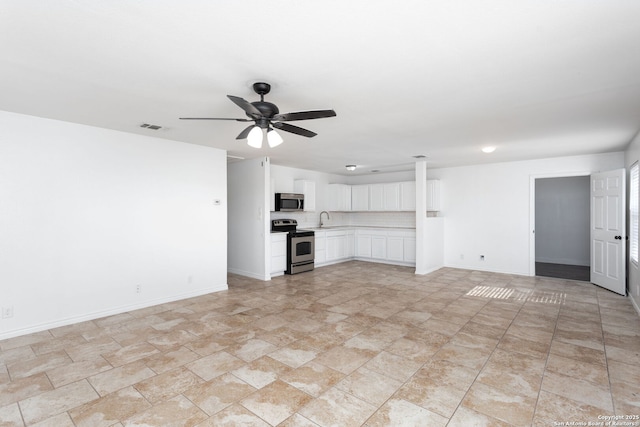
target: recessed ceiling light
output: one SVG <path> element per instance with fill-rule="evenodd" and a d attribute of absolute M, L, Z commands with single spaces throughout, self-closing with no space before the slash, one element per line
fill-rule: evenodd
<path fill-rule="evenodd" d="M 487 147 L 483 147 L 482 150 L 485 153 L 491 153 L 495 151 L 496 149 L 496 147 L 494 146 L 485 146 Z"/>
<path fill-rule="evenodd" d="M 354 171 L 357 167 L 357 165 L 356 165 L 350 164 L 352 165 L 347 165 L 345 166 L 348 171 Z"/>
<path fill-rule="evenodd" d="M 373 173 L 377 173 L 381 171 L 378 169 L 374 169 L 370 171 Z"/>

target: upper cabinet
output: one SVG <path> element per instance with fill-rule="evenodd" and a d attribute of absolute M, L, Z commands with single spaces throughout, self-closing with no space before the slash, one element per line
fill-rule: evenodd
<path fill-rule="evenodd" d="M 304 194 L 304 211 L 316 211 L 316 194 L 315 181 L 303 180 L 294 180 L 294 192 Z"/>
<path fill-rule="evenodd" d="M 369 185 L 351 185 L 351 211 L 369 211 Z"/>
<path fill-rule="evenodd" d="M 385 183 L 362 185 L 351 185 L 351 210 L 356 211 L 415 211 L 416 207 L 416 186 L 414 181 L 409 181 L 405 182 Z"/>
<path fill-rule="evenodd" d="M 440 180 L 427 180 L 427 211 L 441 211 L 441 199 Z"/>
<path fill-rule="evenodd" d="M 350 185 L 342 184 L 328 184 L 329 204 L 329 211 L 352 211 L 352 188 Z"/>
<path fill-rule="evenodd" d="M 399 183 L 400 187 L 400 211 L 416 211 L 416 185 L 415 181 L 408 181 Z"/>
<path fill-rule="evenodd" d="M 384 211 L 384 184 L 372 184 L 367 187 L 369 187 L 369 203 L 368 210 L 373 211 Z"/>
<path fill-rule="evenodd" d="M 396 211 L 400 210 L 400 183 L 385 183 L 383 184 L 371 184 L 369 187 L 370 193 L 369 210 L 374 211 Z"/>

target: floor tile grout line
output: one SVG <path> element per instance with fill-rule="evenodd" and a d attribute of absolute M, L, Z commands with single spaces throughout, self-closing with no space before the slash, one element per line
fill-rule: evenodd
<path fill-rule="evenodd" d="M 614 414 L 617 414 L 617 410 L 614 398 L 613 397 L 613 386 L 611 383 L 611 373 L 609 365 L 609 358 L 607 354 L 607 349 L 606 342 L 603 325 L 602 311 L 601 308 L 600 293 L 596 291 L 596 296 L 598 309 L 598 313 L 600 318 L 600 327 L 604 354 L 607 373 L 607 377 L 609 389 L 609 394 L 611 401 L 611 405 Z"/>
<path fill-rule="evenodd" d="M 517 313 L 512 319 L 494 348 L 485 362 L 476 375 L 473 381 L 469 386 L 453 412 L 447 423 L 447 426 L 454 417 L 456 412 L 459 410 L 463 402 L 469 393 L 471 389 L 478 379 L 480 375 L 497 349 L 500 343 L 513 323 L 513 322 L 522 309 L 525 303 L 522 303 L 519 308 Z M 496 418 L 488 414 L 482 414 L 491 418 Z M 511 425 L 512 424 L 503 420 L 499 420 L 506 423 Z M 472 317 L 467 323 L 467 324 L 471 321 Z M 484 305 L 486 306 L 490 300 Z M 483 412 L 477 411 L 481 413 Z"/>
<path fill-rule="evenodd" d="M 554 331 L 549 344 L 549 348 L 546 355 L 544 367 L 540 378 L 540 382 L 533 415 L 532 422 L 536 419 L 536 415 L 538 411 L 538 405 L 540 401 L 540 395 L 542 392 L 542 386 L 547 372 L 547 368 L 551 354 L 551 350 L 553 343 L 558 327 L 558 323 L 562 309 L 562 306 L 560 306 L 557 313 L 555 317 L 554 327 Z"/>

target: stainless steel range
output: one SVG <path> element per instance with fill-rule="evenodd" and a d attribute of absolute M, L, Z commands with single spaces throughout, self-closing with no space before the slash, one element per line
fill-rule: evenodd
<path fill-rule="evenodd" d="M 297 229 L 297 221 L 294 219 L 277 219 L 272 221 L 271 232 L 288 232 L 287 241 L 287 268 L 284 274 L 294 274 L 314 270 L 315 244 L 315 233 L 311 230 L 303 230 Z"/>

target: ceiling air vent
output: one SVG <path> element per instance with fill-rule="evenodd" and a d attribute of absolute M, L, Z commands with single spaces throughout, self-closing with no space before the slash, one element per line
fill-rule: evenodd
<path fill-rule="evenodd" d="M 158 130 L 162 128 L 162 126 L 150 124 L 145 123 L 139 126 L 142 128 L 145 128 L 153 130 Z"/>

